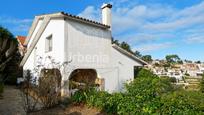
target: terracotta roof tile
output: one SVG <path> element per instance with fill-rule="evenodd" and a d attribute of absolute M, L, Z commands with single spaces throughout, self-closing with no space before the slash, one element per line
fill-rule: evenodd
<path fill-rule="evenodd" d="M 26 36 L 17 36 L 16 39 L 17 37 L 18 41 L 20 41 L 21 44 L 25 44 L 24 43 L 26 39 Z"/>
<path fill-rule="evenodd" d="M 105 28 L 110 28 L 110 26 L 108 25 L 103 24 L 99 22 L 88 19 L 78 16 L 70 14 L 63 12 L 61 12 L 63 15 L 71 17 L 75 19 L 83 20 L 84 21 L 96 24 L 102 26 L 107 27 Z"/>

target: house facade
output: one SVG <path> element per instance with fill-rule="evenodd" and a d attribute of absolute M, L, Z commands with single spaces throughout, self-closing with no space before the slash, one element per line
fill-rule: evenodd
<path fill-rule="evenodd" d="M 62 77 L 62 85 L 66 83 L 70 79 L 73 72 L 79 70 L 94 70 L 96 74 L 99 81 L 103 81 L 102 86 L 105 91 L 112 92 L 121 91 L 123 88 L 123 84 L 128 80 L 134 80 L 134 66 L 143 66 L 147 63 L 124 50 L 118 46 L 112 43 L 111 18 L 111 9 L 112 5 L 108 4 L 104 4 L 102 7 L 102 23 L 101 23 L 87 19 L 62 12 L 37 16 L 35 18 L 31 27 L 25 43 L 27 46 L 27 51 L 20 65 L 23 66 L 24 71 L 29 70 L 33 70 L 40 65 L 44 68 L 56 68 L 60 66 L 60 70 Z M 69 93 L 69 87 L 62 87 L 62 91 L 64 94 Z"/>

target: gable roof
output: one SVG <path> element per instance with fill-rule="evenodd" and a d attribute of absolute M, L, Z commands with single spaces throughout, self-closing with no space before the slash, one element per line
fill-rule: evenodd
<path fill-rule="evenodd" d="M 105 28 L 110 28 L 110 26 L 108 25 L 103 24 L 99 22 L 88 19 L 78 16 L 70 14 L 63 12 L 59 12 L 65 16 L 67 16 L 75 20 L 84 21 L 90 23 L 96 24 L 100 26 L 103 26 Z"/>
<path fill-rule="evenodd" d="M 16 36 L 16 39 L 23 45 L 26 39 L 26 36 Z"/>
<path fill-rule="evenodd" d="M 27 51 L 24 56 L 20 64 L 20 66 L 23 66 L 32 52 L 32 51 L 37 43 L 41 36 L 48 24 L 50 20 L 50 17 L 48 16 L 46 16 L 43 21 L 38 31 L 34 37 L 32 42 L 30 46 L 27 50 Z M 33 31 L 35 31 L 33 30 L 28 32 L 30 33 L 29 34 L 26 40 L 30 39 L 31 36 Z M 33 29 L 33 28 L 34 27 L 30 28 Z"/>
<path fill-rule="evenodd" d="M 125 50 L 119 46 L 115 44 L 112 44 L 112 47 L 123 54 L 136 61 L 141 63 L 143 65 L 148 65 L 148 63 L 134 55 Z"/>
<path fill-rule="evenodd" d="M 24 41 L 24 45 L 27 45 L 29 41 L 31 36 L 35 29 L 37 25 L 39 20 L 42 19 L 46 18 L 44 17 L 47 16 L 48 16 L 52 18 L 58 18 L 63 17 L 61 18 L 69 19 L 77 21 L 84 23 L 93 25 L 94 26 L 106 29 L 109 29 L 110 27 L 110 26 L 103 24 L 99 22 L 88 19 L 78 16 L 70 14 L 63 12 L 57 12 L 59 13 L 44 14 L 36 16 L 35 17 L 35 18 L 29 31 L 29 33 L 27 37 L 25 43 Z"/>
<path fill-rule="evenodd" d="M 21 62 L 20 66 L 23 66 L 27 60 L 29 56 L 34 48 L 43 32 L 52 18 L 61 18 L 68 19 L 76 21 L 83 23 L 88 24 L 101 28 L 105 29 L 109 29 L 111 27 L 107 25 L 105 25 L 103 24 L 98 22 L 87 19 L 77 16 L 72 15 L 67 13 L 61 12 L 57 12 L 59 13 L 47 14 L 36 16 L 35 17 L 35 18 L 30 29 L 27 37 L 24 43 L 24 45 L 27 45 L 28 44 L 35 29 L 39 21 L 39 20 L 43 20 L 43 21 L 38 31 L 35 36 L 34 35 L 33 41 L 30 46 Z"/>

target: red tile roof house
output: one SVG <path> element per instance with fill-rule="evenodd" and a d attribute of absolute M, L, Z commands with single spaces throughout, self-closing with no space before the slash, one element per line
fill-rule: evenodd
<path fill-rule="evenodd" d="M 16 36 L 16 38 L 18 42 L 18 48 L 21 55 L 22 56 L 24 56 L 26 49 L 26 45 L 25 47 L 24 43 L 26 39 L 26 36 Z"/>

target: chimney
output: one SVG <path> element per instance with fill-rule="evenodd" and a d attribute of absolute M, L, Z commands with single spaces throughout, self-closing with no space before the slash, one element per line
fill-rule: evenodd
<path fill-rule="evenodd" d="M 112 5 L 110 4 L 104 4 L 101 6 L 102 12 L 102 23 L 111 27 L 112 20 L 111 17 L 111 11 Z"/>

